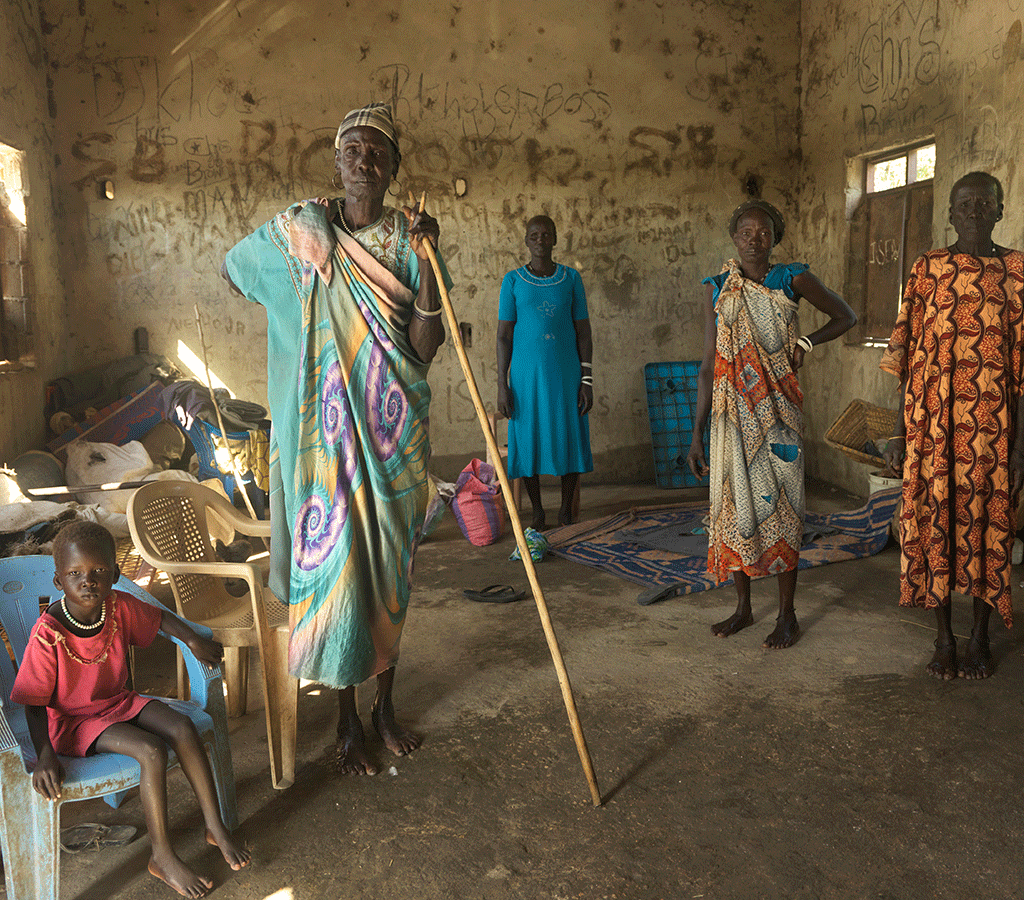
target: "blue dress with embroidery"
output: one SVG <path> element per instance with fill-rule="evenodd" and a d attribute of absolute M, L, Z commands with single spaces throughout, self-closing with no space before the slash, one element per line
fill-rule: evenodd
<path fill-rule="evenodd" d="M 577 270 L 557 264 L 554 275 L 544 278 L 535 277 L 524 266 L 507 273 L 502 282 L 499 305 L 499 320 L 514 323 L 513 345 L 508 377 L 512 414 L 508 427 L 508 476 L 512 478 L 544 474 L 557 476 L 593 471 L 588 416 L 578 414 L 578 400 L 581 372 L 574 322 L 589 319 L 583 283 Z"/>

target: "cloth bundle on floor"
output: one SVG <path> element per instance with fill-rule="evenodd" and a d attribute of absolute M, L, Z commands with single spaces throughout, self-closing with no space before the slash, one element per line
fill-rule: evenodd
<path fill-rule="evenodd" d="M 452 508 L 460 528 L 467 539 L 476 546 L 486 546 L 499 540 L 503 534 L 505 509 L 499 481 L 492 465 L 475 458 L 464 468 L 457 481 L 455 495 L 452 502 Z"/>

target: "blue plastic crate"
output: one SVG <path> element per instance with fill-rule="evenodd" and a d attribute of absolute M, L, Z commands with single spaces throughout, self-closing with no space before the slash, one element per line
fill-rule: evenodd
<path fill-rule="evenodd" d="M 686 461 L 693 435 L 700 361 L 648 363 L 644 370 L 657 487 L 669 488 L 693 487 L 708 483 L 694 477 Z M 707 455 L 709 434 L 704 435 L 705 456 Z"/>

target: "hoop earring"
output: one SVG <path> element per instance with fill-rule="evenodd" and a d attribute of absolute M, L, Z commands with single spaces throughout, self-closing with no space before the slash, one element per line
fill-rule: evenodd
<path fill-rule="evenodd" d="M 331 180 L 331 184 L 338 190 L 342 190 L 344 186 L 342 185 L 338 185 L 336 180 L 339 174 L 338 172 L 335 172 Z"/>
<path fill-rule="evenodd" d="M 388 193 L 395 197 L 399 197 L 402 192 L 402 188 L 400 180 L 397 177 L 392 180 L 392 185 L 389 185 Z M 392 192 L 392 187 L 397 185 L 398 189 Z"/>

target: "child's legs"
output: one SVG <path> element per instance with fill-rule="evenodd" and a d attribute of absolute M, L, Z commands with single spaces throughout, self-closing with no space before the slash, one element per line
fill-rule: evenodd
<path fill-rule="evenodd" d="M 192 720 L 160 701 L 151 701 L 137 717 L 138 726 L 162 739 L 173 749 L 179 760 L 183 772 L 193 788 L 208 829 L 218 837 L 227 833 L 221 817 L 212 772 L 205 750 Z"/>
<path fill-rule="evenodd" d="M 117 723 L 106 728 L 95 742 L 97 752 L 117 753 L 132 757 L 139 763 L 141 771 L 140 794 L 148 831 L 155 856 L 173 853 L 169 840 L 166 789 L 167 746 L 160 737 L 141 727 L 127 723 Z"/>

